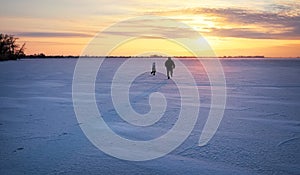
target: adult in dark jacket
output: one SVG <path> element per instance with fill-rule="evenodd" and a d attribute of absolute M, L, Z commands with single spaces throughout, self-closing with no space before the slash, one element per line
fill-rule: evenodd
<path fill-rule="evenodd" d="M 171 60 L 170 56 L 166 62 L 165 61 L 165 66 L 167 70 L 167 76 L 169 80 L 170 78 L 170 74 L 172 78 L 173 74 L 173 69 L 175 68 L 175 64 L 174 64 L 173 60 Z"/>

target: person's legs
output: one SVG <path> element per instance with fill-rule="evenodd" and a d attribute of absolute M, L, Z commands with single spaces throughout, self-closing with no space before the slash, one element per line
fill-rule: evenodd
<path fill-rule="evenodd" d="M 170 78 L 170 74 L 169 76 L 170 70 L 171 69 L 167 69 L 167 76 L 169 80 Z"/>
<path fill-rule="evenodd" d="M 170 69 L 170 72 L 172 78 L 173 76 L 173 69 Z"/>

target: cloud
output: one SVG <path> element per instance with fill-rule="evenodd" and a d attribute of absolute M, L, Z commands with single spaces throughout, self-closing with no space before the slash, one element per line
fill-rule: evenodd
<path fill-rule="evenodd" d="M 150 16 L 147 17 L 127 20 L 117 24 L 117 27 L 110 28 L 103 32 L 102 33 L 107 36 L 112 35 L 122 36 L 127 37 L 139 37 L 156 39 L 167 38 L 192 38 L 199 37 L 199 33 L 189 27 L 185 24 L 181 22 L 176 20 L 163 17 L 162 18 Z M 159 36 L 155 36 L 151 34 L 159 34 Z"/>
<path fill-rule="evenodd" d="M 285 6 L 276 6 L 277 9 L 284 9 L 284 14 L 283 11 L 276 13 L 265 11 L 257 11 L 244 9 L 230 8 L 191 8 L 181 9 L 169 11 L 163 11 L 151 12 L 150 14 L 171 16 L 190 15 L 195 17 L 193 18 L 197 18 L 197 15 L 209 17 L 216 25 L 216 27 L 210 27 L 204 28 L 209 31 L 205 33 L 218 36 L 230 37 L 253 38 L 258 38 L 267 39 L 271 38 L 276 39 L 300 39 L 300 13 L 296 13 L 291 11 L 289 14 L 287 10 L 292 9 Z M 250 25 L 256 27 L 249 28 Z"/>
<path fill-rule="evenodd" d="M 76 37 L 92 37 L 93 35 L 82 33 L 63 32 L 24 32 L 16 34 L 16 36 L 25 37 L 55 37 L 53 38 L 58 37 L 63 37 L 67 38 Z"/>
<path fill-rule="evenodd" d="M 299 35 L 297 36 L 292 32 L 271 33 L 255 31 L 253 29 L 249 28 L 234 28 L 226 29 L 210 28 L 210 32 L 206 32 L 212 35 L 226 37 L 246 38 L 255 39 L 283 39 L 296 40 L 300 39 L 300 37 Z"/>
<path fill-rule="evenodd" d="M 114 35 L 123 36 L 134 37 L 153 38 L 153 39 L 156 38 L 160 39 L 163 38 L 193 38 L 199 36 L 197 32 L 192 30 L 193 29 L 186 28 L 168 27 L 158 27 L 152 26 L 154 27 L 150 27 L 146 28 L 146 27 L 141 28 L 135 27 L 127 28 L 127 30 L 133 30 L 131 31 L 109 31 L 103 32 L 104 34 L 109 35 Z M 155 36 L 151 34 L 156 33 L 158 32 L 152 32 L 155 30 L 160 31 L 159 34 L 159 36 Z"/>

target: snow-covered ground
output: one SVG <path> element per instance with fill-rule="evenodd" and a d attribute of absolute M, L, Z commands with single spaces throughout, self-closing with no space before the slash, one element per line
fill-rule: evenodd
<path fill-rule="evenodd" d="M 121 160 L 108 155 L 96 148 L 87 138 L 82 131 L 75 115 L 72 98 L 72 84 L 74 69 L 78 59 L 45 59 L 29 60 L 24 60 L 0 62 L 0 174 L 131 174 L 300 174 L 300 60 L 257 59 L 239 60 L 222 60 L 227 86 L 227 102 L 223 119 L 214 137 L 203 147 L 198 147 L 198 140 L 208 115 L 211 101 L 210 83 L 204 69 L 199 62 L 190 60 L 182 61 L 193 75 L 199 90 L 200 98 L 200 110 L 197 122 L 192 132 L 183 144 L 167 155 L 157 159 L 145 161 L 131 161 Z M 180 111 L 180 93 L 172 80 L 167 80 L 163 73 L 158 73 L 155 77 L 150 76 L 151 64 L 145 66 L 145 60 L 136 58 L 135 63 L 148 69 L 149 73 L 141 74 L 135 79 L 130 88 L 130 103 L 135 111 L 143 114 L 151 110 L 149 104 L 149 94 L 153 92 L 160 92 L 166 96 L 168 114 L 151 127 L 134 127 L 119 118 L 112 102 L 110 94 L 111 80 L 118 66 L 122 63 L 123 59 L 106 59 L 98 74 L 95 87 L 97 105 L 105 121 L 111 128 L 116 133 L 131 140 L 151 140 L 167 132 L 174 125 Z M 180 66 L 174 70 L 174 78 L 183 79 Z M 163 60 L 154 59 L 158 70 L 164 71 Z M 186 88 L 192 88 L 190 84 L 186 84 Z"/>

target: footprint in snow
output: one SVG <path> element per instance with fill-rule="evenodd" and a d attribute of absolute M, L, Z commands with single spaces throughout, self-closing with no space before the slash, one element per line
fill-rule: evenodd
<path fill-rule="evenodd" d="M 24 149 L 23 147 L 21 147 L 17 148 L 17 149 L 12 152 L 15 152 L 20 151 Z"/>

